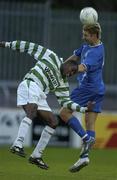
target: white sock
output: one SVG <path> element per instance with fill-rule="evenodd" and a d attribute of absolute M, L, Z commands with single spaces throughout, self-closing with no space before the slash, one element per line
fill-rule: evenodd
<path fill-rule="evenodd" d="M 55 131 L 56 130 L 48 126 L 46 126 L 43 130 L 41 134 L 41 136 L 36 147 L 35 148 L 32 154 L 30 155 L 33 157 L 37 157 L 35 158 L 40 157 L 41 157 L 43 153 L 44 150 L 48 144 L 49 141 L 52 135 L 53 135 Z"/>
<path fill-rule="evenodd" d="M 32 122 L 32 120 L 27 117 L 26 116 L 23 120 L 22 118 L 21 124 L 20 124 L 17 137 L 14 143 L 12 144 L 21 148 L 23 147 L 24 140 L 28 130 Z"/>

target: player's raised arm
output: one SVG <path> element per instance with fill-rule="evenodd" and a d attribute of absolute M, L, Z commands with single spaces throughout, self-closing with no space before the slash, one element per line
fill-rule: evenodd
<path fill-rule="evenodd" d="M 38 46 L 37 44 L 26 41 L 22 41 L 17 40 L 10 42 L 6 42 L 4 41 L 0 42 L 0 47 L 5 47 L 3 48 L 7 47 L 12 49 L 13 50 L 19 50 L 21 52 L 29 51 L 33 50 L 33 49 L 35 45 Z"/>
<path fill-rule="evenodd" d="M 26 54 L 30 54 L 29 55 L 34 57 L 34 59 L 38 60 L 39 58 L 40 57 L 41 57 L 46 50 L 47 49 L 42 46 L 35 43 L 30 42 L 26 41 L 22 41 L 16 40 L 15 41 L 9 42 L 3 42 L 5 41 L 0 42 L 0 47 L 7 48 L 11 48 L 9 49 L 15 50 L 22 53 L 23 52 L 28 53 Z"/>
<path fill-rule="evenodd" d="M 80 60 L 80 57 L 76 56 L 77 55 L 73 55 L 71 56 L 67 59 L 66 60 L 66 61 L 73 60 L 71 61 L 76 61 Z"/>

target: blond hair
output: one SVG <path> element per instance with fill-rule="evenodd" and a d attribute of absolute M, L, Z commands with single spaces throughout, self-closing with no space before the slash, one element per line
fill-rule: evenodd
<path fill-rule="evenodd" d="M 97 36 L 97 38 L 101 39 L 101 34 L 102 30 L 101 32 L 101 27 L 99 23 L 94 23 L 96 24 L 86 24 L 83 26 L 83 30 L 86 31 L 87 31 L 91 34 L 96 34 Z"/>

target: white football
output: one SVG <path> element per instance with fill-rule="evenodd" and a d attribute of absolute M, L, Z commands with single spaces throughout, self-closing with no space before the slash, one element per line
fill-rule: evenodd
<path fill-rule="evenodd" d="M 96 10 L 94 8 L 90 7 L 87 7 L 83 8 L 80 12 L 80 20 L 82 24 L 93 24 L 97 22 L 98 20 L 98 14 Z"/>

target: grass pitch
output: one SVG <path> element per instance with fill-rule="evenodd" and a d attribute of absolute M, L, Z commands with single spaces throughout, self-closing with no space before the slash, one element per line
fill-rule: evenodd
<path fill-rule="evenodd" d="M 117 180 L 117 150 L 101 150 L 95 149 L 91 151 L 90 159 L 91 159 L 90 165 L 84 168 L 80 171 L 76 173 L 70 173 L 68 170 L 70 166 L 74 164 L 77 159 L 79 154 L 79 149 L 63 148 L 52 148 L 48 147 L 45 152 L 44 157 L 45 162 L 50 166 L 49 170 L 43 170 L 39 168 L 34 165 L 28 163 L 28 158 L 33 149 L 31 148 L 27 148 L 25 149 L 27 153 L 28 157 L 26 158 L 22 158 L 10 153 L 8 147 L 0 147 L 0 180 L 79 180 Z"/>

